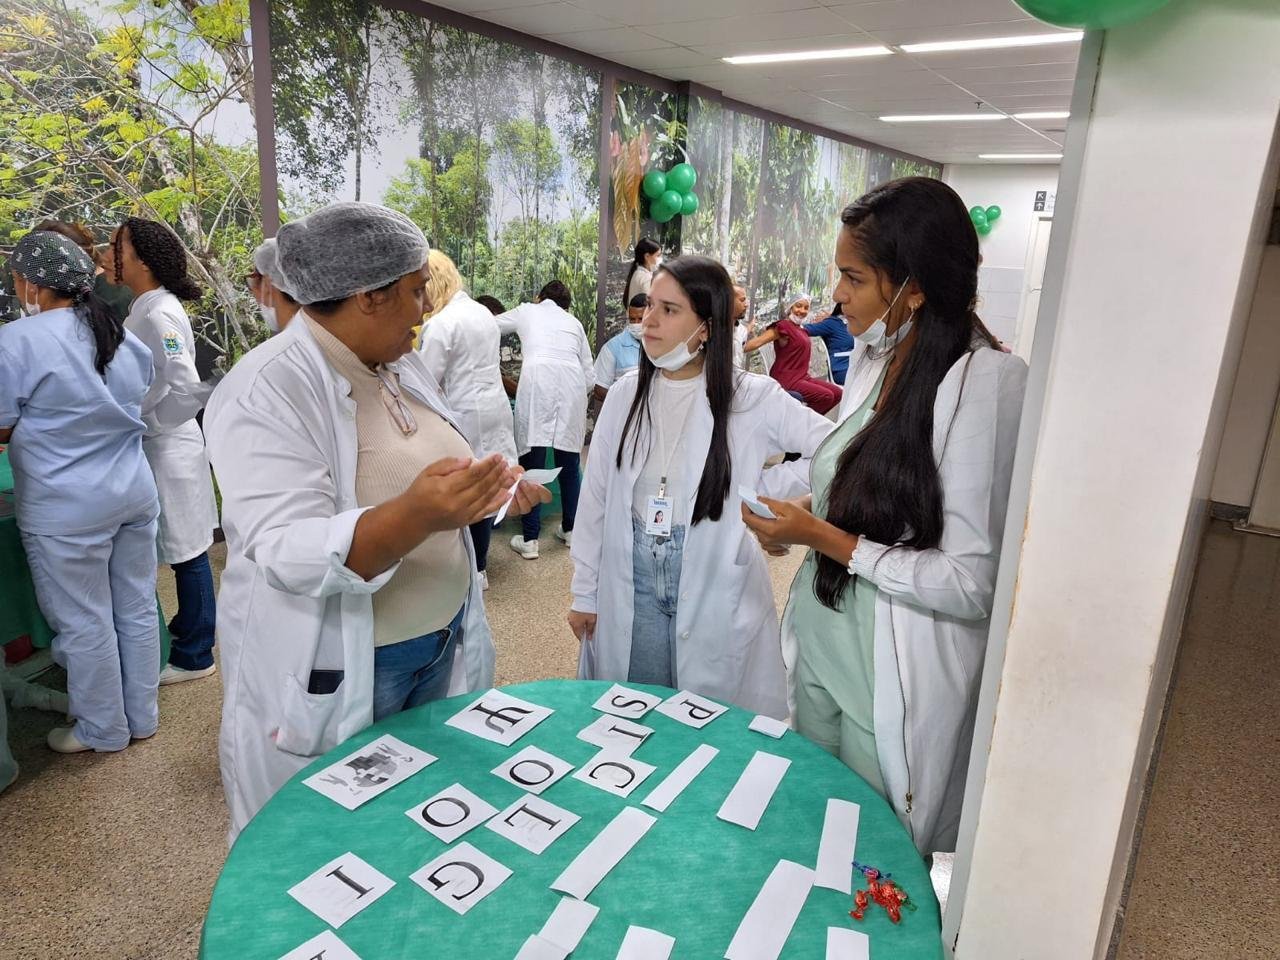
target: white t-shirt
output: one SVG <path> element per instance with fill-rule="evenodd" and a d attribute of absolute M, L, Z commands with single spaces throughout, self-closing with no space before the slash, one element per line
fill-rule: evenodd
<path fill-rule="evenodd" d="M 666 479 L 666 495 L 677 505 L 672 520 L 673 527 L 688 523 L 686 499 L 691 492 L 690 484 L 696 485 L 701 480 L 702 466 L 689 464 L 685 455 L 687 427 L 693 405 L 699 396 L 706 393 L 705 372 L 686 380 L 671 380 L 658 371 L 652 381 L 649 399 L 653 441 L 644 465 L 633 490 L 633 514 L 644 519 L 648 499 L 657 495 L 665 475 Z"/>

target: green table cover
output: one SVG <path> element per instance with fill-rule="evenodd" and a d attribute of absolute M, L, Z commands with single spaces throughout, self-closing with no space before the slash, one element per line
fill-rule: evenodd
<path fill-rule="evenodd" d="M 14 480 L 7 450 L 0 450 L 0 502 L 8 507 L 0 518 L 0 646 L 27 635 L 35 648 L 50 648 L 54 633 L 40 611 L 16 520 L 12 512 Z M 161 648 L 161 666 L 167 663 L 172 638 L 157 598 Z"/>
<path fill-rule="evenodd" d="M 673 958 L 721 959 L 759 890 L 780 858 L 814 867 L 828 798 L 849 799 L 861 805 L 855 858 L 891 873 L 919 907 L 895 927 L 876 905 L 862 922 L 850 920 L 851 896 L 814 887 L 781 956 L 822 960 L 829 926 L 856 928 L 869 935 L 872 960 L 933 960 L 942 956 L 939 912 L 925 865 L 887 803 L 839 761 L 790 730 L 778 741 L 747 729 L 752 715 L 734 708 L 699 731 L 652 711 L 639 721 L 656 731 L 634 756 L 658 768 L 626 801 L 567 776 L 544 791 L 542 798 L 583 818 L 538 857 L 481 825 L 461 838 L 514 871 L 514 875 L 464 916 L 457 916 L 410 880 L 412 873 L 448 847 L 409 819 L 405 811 L 457 781 L 502 811 L 523 793 L 490 772 L 509 756 L 532 744 L 578 766 L 599 750 L 575 736 L 601 714 L 591 708 L 610 683 L 564 680 L 515 685 L 504 692 L 557 711 L 509 748 L 443 725 L 474 699 L 475 693 L 429 704 L 386 719 L 335 748 L 286 784 L 240 834 L 215 887 L 202 934 L 201 960 L 275 960 L 328 928 L 324 922 L 287 894 L 288 889 L 343 853 L 352 852 L 395 881 L 395 886 L 335 932 L 363 960 L 445 957 L 455 960 L 510 960 L 541 927 L 563 895 L 549 888 L 561 871 L 626 804 L 655 815 L 657 823 L 587 899 L 601 910 L 574 956 L 612 960 L 631 924 L 674 936 Z M 433 764 L 352 812 L 301 783 L 304 778 L 387 732 L 440 758 Z M 716 819 L 718 809 L 757 749 L 787 757 L 793 761 L 755 832 Z M 647 793 L 702 741 L 719 748 L 720 753 L 663 814 L 640 805 Z M 632 687 L 668 696 L 675 692 L 636 684 Z"/>

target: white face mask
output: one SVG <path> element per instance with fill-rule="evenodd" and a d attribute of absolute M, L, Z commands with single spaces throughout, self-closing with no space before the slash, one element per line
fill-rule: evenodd
<path fill-rule="evenodd" d="M 270 331 L 274 334 L 279 332 L 279 327 L 275 308 L 271 306 L 259 305 L 258 311 L 262 319 Z"/>
<path fill-rule="evenodd" d="M 643 327 L 643 323 L 629 323 L 626 328 L 629 333 L 638 340 L 642 338 Z"/>
<path fill-rule="evenodd" d="M 910 280 L 909 276 L 895 295 L 887 310 L 865 330 L 853 336 L 859 343 L 869 347 L 873 353 L 881 353 L 897 345 L 907 334 L 912 326 L 913 310 L 911 315 L 891 336 L 887 331 L 886 320 Z"/>
<path fill-rule="evenodd" d="M 25 295 L 30 295 L 32 291 L 32 285 L 24 281 L 27 293 L 20 298 L 20 309 L 23 314 L 27 316 L 33 316 L 41 312 L 42 308 L 38 302 L 28 302 Z M 17 292 L 15 284 L 15 296 Z"/>
<path fill-rule="evenodd" d="M 696 353 L 689 350 L 688 342 L 700 332 L 706 323 L 700 323 L 693 333 L 676 347 L 659 357 L 650 357 L 651 362 L 659 369 L 669 372 L 674 372 L 681 369 L 691 362 Z M 648 355 L 648 347 L 646 343 L 645 348 Z"/>

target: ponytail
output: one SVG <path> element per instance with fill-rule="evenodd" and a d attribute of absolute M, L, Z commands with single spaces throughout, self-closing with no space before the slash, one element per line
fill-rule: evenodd
<path fill-rule="evenodd" d="M 107 368 L 112 361 L 125 336 L 125 328 L 123 322 L 105 301 L 92 290 L 78 297 L 73 304 L 73 310 L 92 335 L 96 346 L 95 368 L 99 375 L 105 377 Z"/>

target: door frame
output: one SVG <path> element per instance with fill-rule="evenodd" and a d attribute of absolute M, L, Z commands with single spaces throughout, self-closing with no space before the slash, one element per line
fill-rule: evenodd
<path fill-rule="evenodd" d="M 1013 352 L 1018 354 L 1024 339 L 1024 332 L 1028 318 L 1027 310 L 1032 288 L 1030 282 L 1036 244 L 1040 230 L 1046 222 L 1052 224 L 1055 214 L 1042 212 L 1036 214 L 1032 221 L 1032 227 L 1029 232 L 1027 250 L 1024 262 L 1023 281 L 1018 315 L 1014 335 Z M 1027 343 L 1028 349 L 1034 340 L 1035 325 L 1033 321 L 1031 342 Z M 1042 300 L 1044 279 L 1042 274 L 1040 279 Z M 1046 251 L 1046 273 L 1048 262 L 1048 255 Z"/>

